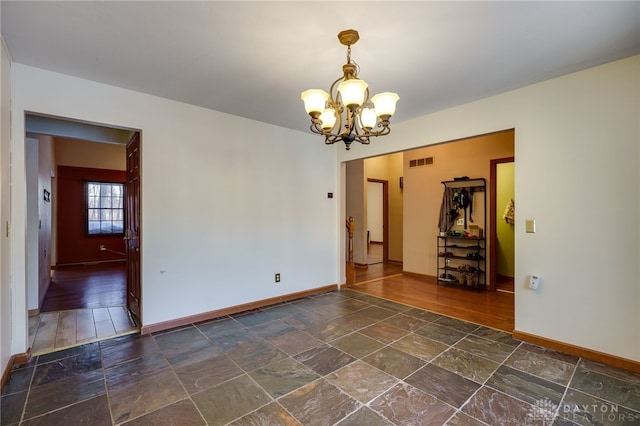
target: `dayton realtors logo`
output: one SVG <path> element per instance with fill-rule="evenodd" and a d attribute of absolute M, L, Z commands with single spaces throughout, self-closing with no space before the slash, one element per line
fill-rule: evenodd
<path fill-rule="evenodd" d="M 555 417 L 555 414 L 558 408 L 559 407 L 550 400 L 551 399 L 545 397 L 545 398 L 537 400 L 533 406 L 532 406 L 527 415 L 527 421 L 536 424 L 542 421 L 543 426 L 547 426 L 552 424 Z"/>
<path fill-rule="evenodd" d="M 539 424 L 541 421 L 544 426 L 552 425 L 556 412 L 559 417 L 574 422 L 582 424 L 586 421 L 590 424 L 623 424 L 636 423 L 640 425 L 640 414 L 621 408 L 616 404 L 603 401 L 591 404 L 562 404 L 558 406 L 547 398 L 544 398 L 537 401 L 532 407 L 527 415 L 527 420 L 531 422 Z"/>

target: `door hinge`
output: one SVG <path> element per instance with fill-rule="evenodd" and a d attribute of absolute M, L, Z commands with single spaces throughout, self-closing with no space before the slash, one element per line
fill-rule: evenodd
<path fill-rule="evenodd" d="M 6 223 L 6 237 L 9 238 L 10 230 L 10 224 L 8 220 Z"/>

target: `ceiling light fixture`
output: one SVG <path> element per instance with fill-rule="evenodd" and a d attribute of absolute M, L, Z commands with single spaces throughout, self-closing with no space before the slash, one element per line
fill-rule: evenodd
<path fill-rule="evenodd" d="M 311 117 L 311 131 L 325 136 L 325 144 L 332 144 L 339 141 L 344 141 L 347 151 L 354 140 L 363 144 L 370 144 L 370 137 L 386 135 L 390 133 L 390 117 L 394 114 L 397 101 L 400 97 L 395 93 L 386 92 L 377 94 L 370 98 L 368 85 L 364 80 L 358 79 L 359 66 L 351 60 L 351 46 L 359 40 L 359 35 L 356 30 L 350 29 L 339 32 L 338 37 L 341 44 L 347 46 L 347 62 L 343 67 L 343 76 L 334 81 L 330 88 L 329 93 L 319 89 L 310 89 L 302 92 L 301 97 L 305 105 L 305 110 Z"/>

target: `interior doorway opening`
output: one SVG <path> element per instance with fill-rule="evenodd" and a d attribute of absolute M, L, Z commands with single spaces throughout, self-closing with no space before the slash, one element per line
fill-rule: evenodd
<path fill-rule="evenodd" d="M 388 210 L 389 208 L 388 181 L 368 178 L 367 181 L 367 266 L 383 263 L 388 263 L 388 238 Z"/>
<path fill-rule="evenodd" d="M 140 326 L 133 321 L 126 303 L 128 257 L 123 239 L 123 225 L 126 196 L 124 189 L 126 173 L 126 145 L 133 135 L 139 135 L 139 131 L 104 126 L 56 117 L 26 114 L 26 144 L 33 154 L 27 156 L 27 180 L 36 183 L 27 186 L 27 200 L 33 200 L 31 207 L 37 212 L 31 220 L 27 220 L 26 254 L 27 258 L 27 310 L 29 314 L 29 347 L 32 354 L 37 355 L 120 335 L 138 332 Z M 101 189 L 93 195 L 86 192 L 96 187 Z M 49 218 L 43 227 L 42 217 Z M 36 275 L 35 271 L 46 271 Z M 96 232 L 96 222 L 100 230 Z"/>
<path fill-rule="evenodd" d="M 353 216 L 358 220 L 358 202 L 365 204 L 366 195 L 360 196 L 357 191 L 366 186 L 357 180 L 364 176 L 364 182 L 373 173 L 388 176 L 390 194 L 397 181 L 401 209 L 394 211 L 394 198 L 390 195 L 390 225 L 391 229 L 399 216 L 400 250 L 390 250 L 390 263 L 383 269 L 374 272 L 370 264 L 367 269 L 356 269 L 355 289 L 410 304 L 419 301 L 431 307 L 437 305 L 444 313 L 456 317 L 455 308 L 450 307 L 447 313 L 446 301 L 437 302 L 439 295 L 445 292 L 463 292 L 460 297 L 468 297 L 470 307 L 486 310 L 487 318 L 498 315 L 504 320 L 498 328 L 513 329 L 514 316 L 514 293 L 495 292 L 495 282 L 490 273 L 496 270 L 487 258 L 487 289 L 481 297 L 467 289 L 438 285 L 436 280 L 438 219 L 442 198 L 442 181 L 461 177 L 493 179 L 489 176 L 491 160 L 513 157 L 515 145 L 515 130 L 507 130 L 456 140 L 367 159 L 355 160 L 346 163 L 346 216 Z M 487 210 L 480 211 L 473 210 L 473 224 L 481 224 L 489 251 L 488 257 L 494 250 L 490 236 L 494 227 Z M 357 232 L 367 232 L 356 227 L 355 252 L 360 241 Z M 496 202 L 487 196 L 487 206 L 496 209 Z M 394 156 L 400 156 L 396 166 L 389 159 Z M 492 299 L 491 303 L 483 304 L 485 300 Z M 481 303 L 473 303 L 474 296 Z M 398 266 L 391 271 L 388 266 Z M 495 190 L 488 189 L 490 193 L 495 194 Z M 428 290 L 433 286 L 433 294 Z M 502 217 L 502 210 L 497 215 Z"/>

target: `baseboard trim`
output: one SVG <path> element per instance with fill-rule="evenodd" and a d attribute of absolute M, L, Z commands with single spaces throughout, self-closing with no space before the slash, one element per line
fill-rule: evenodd
<path fill-rule="evenodd" d="M 106 263 L 113 263 L 126 262 L 126 258 L 118 258 L 114 259 L 94 260 L 79 261 L 81 262 L 62 263 L 57 265 L 55 267 L 51 269 L 63 269 L 70 266 L 91 266 Z"/>
<path fill-rule="evenodd" d="M 141 334 L 143 335 L 166 330 L 186 325 L 202 322 L 221 317 L 272 305 L 297 299 L 311 295 L 323 293 L 339 289 L 337 284 L 326 286 L 284 295 L 220 309 L 199 314 L 147 325 L 141 326 Z"/>
<path fill-rule="evenodd" d="M 26 364 L 29 360 L 31 356 L 31 349 L 29 348 L 26 353 L 17 354 L 11 356 L 9 360 L 5 370 L 0 381 L 0 387 L 4 386 L 14 365 Z"/>
<path fill-rule="evenodd" d="M 497 277 L 498 280 L 510 281 L 512 284 L 514 281 L 514 277 L 512 276 L 510 276 L 498 274 Z"/>
<path fill-rule="evenodd" d="M 516 330 L 512 333 L 513 338 L 570 354 L 574 355 L 597 362 L 635 372 L 640 374 L 640 362 L 604 353 L 594 350 L 566 343 Z"/>
<path fill-rule="evenodd" d="M 437 283 L 437 279 L 436 276 L 429 275 L 412 272 L 404 271 L 403 270 L 402 274 L 409 277 L 420 279 L 427 281 L 431 283 Z"/>

